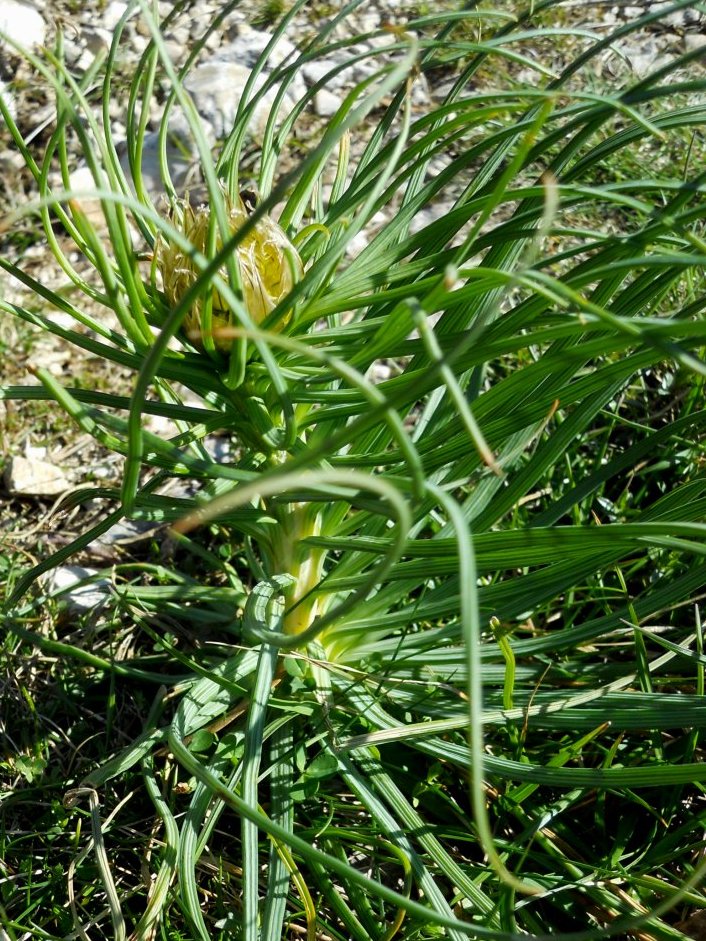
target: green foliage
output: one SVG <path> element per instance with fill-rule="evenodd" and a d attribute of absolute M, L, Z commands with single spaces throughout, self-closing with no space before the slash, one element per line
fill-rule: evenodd
<path fill-rule="evenodd" d="M 6 607 L 12 641 L 111 677 L 110 690 L 154 687 L 154 700 L 139 737 L 111 752 L 82 782 L 103 794 L 94 871 L 81 872 L 84 911 L 133 937 L 278 939 L 320 933 L 352 941 L 482 937 L 591 931 L 678 938 L 670 905 L 704 906 L 696 887 L 703 826 L 704 653 L 698 603 L 706 584 L 703 365 L 704 179 L 689 157 L 626 175 L 636 151 L 653 141 L 685 147 L 706 119 L 702 79 L 690 78 L 691 52 L 650 76 L 598 93 L 588 81 L 606 43 L 578 30 L 583 51 L 556 77 L 533 61 L 530 44 L 562 33 L 531 19 L 565 9 L 547 1 L 516 20 L 474 9 L 422 14 L 366 56 L 377 69 L 357 86 L 292 170 L 286 142 L 305 139 L 306 109 L 325 78 L 283 119 L 274 110 L 255 158 L 246 136 L 255 101 L 331 48 L 335 20 L 246 98 L 215 163 L 147 4 L 140 5 L 153 37 L 130 88 L 127 122 L 134 194 L 91 102 L 55 52 L 31 62 L 56 91 L 56 130 L 37 164 L 7 112 L 4 117 L 37 182 L 36 212 L 56 259 L 82 299 L 74 304 L 0 258 L 1 266 L 90 331 L 60 329 L 42 312 L 0 302 L 1 311 L 64 337 L 101 360 L 133 371 L 133 394 L 64 386 L 48 370 L 36 370 L 43 387 L 5 387 L 4 398 L 54 401 L 84 433 L 125 458 L 122 481 L 68 497 L 67 506 L 92 497 L 106 501 L 105 519 L 16 579 Z M 35 625 L 47 602 L 38 580 L 124 517 L 170 525 L 171 557 L 124 562 L 108 571 L 114 590 L 94 629 L 130 637 L 130 656 Z M 178 106 L 188 119 L 209 196 L 208 231 L 196 247 L 150 202 L 138 170 L 156 74 L 170 83 L 161 132 Z M 304 262 L 291 290 L 262 317 L 249 308 L 237 250 L 280 203 L 279 222 Z M 95 229 L 69 192 L 49 188 L 49 167 L 58 166 L 68 186 L 66 134 L 78 134 L 99 193 L 105 226 Z M 112 788 L 141 794 L 134 814 L 159 834 L 141 860 L 125 834 L 113 844 L 107 809 L 127 813 Z M 167 299 L 156 274 L 137 262 L 166 241 L 195 266 L 182 293 Z M 421 112 L 411 105 L 414 82 L 442 67 L 454 75 L 445 100 Z M 477 89 L 473 78 L 499 62 L 535 69 L 537 81 Z M 260 199 L 244 226 L 231 230 L 226 202 L 254 180 Z M 7 898 L 12 927 L 67 932 L 66 926 Z M 93 282 L 76 270 L 53 233 L 57 221 L 95 269 Z M 205 445 L 215 430 L 229 435 L 233 456 L 219 463 Z M 354 240 L 381 211 L 387 222 L 357 255 Z M 121 26 L 107 62 L 101 101 L 107 109 Z M 146 426 L 154 414 L 173 421 L 173 435 L 159 437 Z M 448 210 L 416 231 L 421 210 L 440 201 Z M 43 780 L 40 765 L 14 762 L 29 785 Z M 213 317 L 214 300 L 232 315 L 230 327 Z M 198 485 L 175 496 L 165 485 L 176 480 Z M 281 39 L 301 2 L 286 13 L 275 34 Z M 200 337 L 181 328 L 197 310 Z M 138 872 L 142 861 L 153 877 L 149 894 Z M 177 199 L 164 163 L 164 192 Z"/>
<path fill-rule="evenodd" d="M 285 11 L 285 5 L 284 0 L 262 0 L 254 18 L 252 24 L 255 28 L 264 29 L 273 25 Z"/>

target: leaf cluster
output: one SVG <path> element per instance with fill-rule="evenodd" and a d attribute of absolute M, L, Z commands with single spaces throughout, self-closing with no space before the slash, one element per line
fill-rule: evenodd
<path fill-rule="evenodd" d="M 56 92 L 57 122 L 44 155 L 37 159 L 3 103 L 0 109 L 38 187 L 34 211 L 78 301 L 50 290 L 5 258 L 0 264 L 49 305 L 75 317 L 76 329 L 59 327 L 47 314 L 0 301 L 2 315 L 18 317 L 134 374 L 133 395 L 73 387 L 38 368 L 39 386 L 6 386 L 3 398 L 56 401 L 83 432 L 125 458 L 122 481 L 67 497 L 65 506 L 97 498 L 107 507 L 102 521 L 16 579 L 5 610 L 13 637 L 127 683 L 155 686 L 155 699 L 142 735 L 83 780 L 85 791 L 136 779 L 159 829 L 159 850 L 150 854 L 151 890 L 116 891 L 107 827 L 90 797 L 97 874 L 115 938 L 145 939 L 174 921 L 200 941 L 220 936 L 274 941 L 298 930 L 348 940 L 570 934 L 578 939 L 643 930 L 660 939 L 680 936 L 666 910 L 680 896 L 699 908 L 697 850 L 703 826 L 704 653 L 698 605 L 706 583 L 703 454 L 704 175 L 690 160 L 627 177 L 614 167 L 646 142 L 697 139 L 706 115 L 690 52 L 647 77 L 600 93 L 581 80 L 615 37 L 583 35 L 584 49 L 560 75 L 538 66 L 536 85 L 475 89 L 474 76 L 500 58 L 535 68 L 522 45 L 561 33 L 531 17 L 563 6 L 551 0 L 513 19 L 472 8 L 421 15 L 365 51 L 336 31 L 358 4 L 343 8 L 288 60 L 266 71 L 267 58 L 305 5 L 297 2 L 282 18 L 243 95 L 233 128 L 215 159 L 183 84 L 208 35 L 178 73 L 147 3 L 138 4 L 153 34 L 126 101 L 129 175 L 118 158 L 107 110 L 125 19 L 117 29 L 102 79 L 102 117 L 89 94 L 94 74 L 77 81 L 63 64 L 61 46 L 31 61 Z M 128 659 L 33 629 L 33 619 L 49 599 L 31 586 L 125 517 L 170 527 L 174 560 L 127 562 L 111 569 L 112 592 L 98 620 L 140 638 Z M 169 89 L 159 134 L 166 197 L 177 199 L 166 156 L 171 115 L 182 110 L 200 160 L 212 222 L 205 252 L 189 243 L 152 201 L 140 174 L 151 99 L 162 80 Z M 305 268 L 292 291 L 259 323 L 247 311 L 235 249 L 274 207 Z M 279 104 L 306 63 L 348 51 L 344 66 L 364 60 L 370 68 L 308 150 L 291 164 L 287 151 L 327 75 L 283 118 Z M 148 257 L 160 237 L 191 258 L 198 276 L 179 302 L 168 304 Z M 192 305 L 217 291 L 232 312 L 232 325 L 196 347 L 180 328 Z M 104 223 L 92 225 L 69 184 L 68 131 L 77 134 L 94 177 Z M 420 111 L 413 104 L 413 85 L 442 66 L 456 72 L 444 99 Z M 244 226 L 230 231 L 223 197 L 255 182 L 259 201 Z M 248 129 L 256 104 L 276 90 L 262 146 L 253 148 Z M 97 278 L 80 274 L 54 233 L 57 221 L 89 261 Z M 215 460 L 207 445 L 217 431 L 233 446 L 228 461 Z M 151 415 L 172 421 L 170 436 L 148 430 Z M 415 221 L 441 201 L 448 210 L 417 228 Z M 622 35 L 659 19 L 661 10 L 618 30 Z M 469 42 L 468 25 L 481 21 L 483 38 Z"/>

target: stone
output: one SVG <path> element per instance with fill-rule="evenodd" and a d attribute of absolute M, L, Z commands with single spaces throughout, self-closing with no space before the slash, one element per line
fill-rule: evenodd
<path fill-rule="evenodd" d="M 423 230 L 449 213 L 453 208 L 453 203 L 449 202 L 439 202 L 427 206 L 418 211 L 411 220 L 409 228 L 409 234 L 413 235 Z"/>
<path fill-rule="evenodd" d="M 341 69 L 333 75 L 327 77 L 331 70 L 348 62 L 350 56 L 360 53 L 369 53 L 372 49 L 366 44 L 358 44 L 342 52 L 334 53 L 328 57 L 306 63 L 302 68 L 302 74 L 307 84 L 311 86 L 326 78 L 326 89 L 335 90 L 345 87 L 350 87 L 370 76 L 379 68 L 382 63 L 376 56 L 369 56 Z"/>
<path fill-rule="evenodd" d="M 220 463 L 224 463 L 233 460 L 233 449 L 231 441 L 226 437 L 210 435 L 203 439 L 203 446 L 213 461 Z"/>
<path fill-rule="evenodd" d="M 633 73 L 638 79 L 642 79 L 660 68 L 669 61 L 669 56 L 665 55 L 662 47 L 656 42 L 650 39 L 641 39 L 637 37 L 629 37 L 620 47 L 620 52 L 628 63 Z"/>
<path fill-rule="evenodd" d="M 210 127 L 214 141 L 224 139 L 232 129 L 240 100 L 247 82 L 251 74 L 251 70 L 242 65 L 225 60 L 212 59 L 191 72 L 184 83 L 201 117 Z M 254 109 L 249 122 L 249 133 L 256 143 L 262 143 L 266 126 L 276 95 L 275 89 L 271 89 L 263 96 Z M 279 116 L 282 117 L 295 106 L 289 96 L 285 96 L 279 107 Z M 261 88 L 266 79 L 260 74 L 255 82 L 255 90 Z"/>
<path fill-rule="evenodd" d="M 190 35 L 189 26 L 186 24 L 182 24 L 170 29 L 164 36 L 165 41 L 176 44 L 181 47 L 184 47 L 183 51 L 187 53 L 188 49 Z"/>
<path fill-rule="evenodd" d="M 424 75 L 420 74 L 416 76 L 411 88 L 412 100 L 412 104 L 418 108 L 427 107 L 431 101 L 431 91 L 427 80 Z"/>
<path fill-rule="evenodd" d="M 161 528 L 161 524 L 143 520 L 122 520 L 115 524 L 106 532 L 97 538 L 96 543 L 102 546 L 111 546 L 123 544 L 131 544 L 152 538 L 155 532 Z M 95 545 L 91 543 L 88 547 L 89 551 Z"/>
<path fill-rule="evenodd" d="M 704 57 L 706 57 L 706 34 L 700 33 L 686 33 L 683 38 L 684 49 L 687 53 L 696 51 L 702 49 L 704 53 Z"/>
<path fill-rule="evenodd" d="M 204 43 L 204 48 L 211 52 L 218 50 L 221 44 L 221 39 L 217 31 L 208 34 Z M 200 37 L 201 33 L 198 34 Z"/>
<path fill-rule="evenodd" d="M 120 20 L 128 8 L 128 4 L 119 0 L 112 0 L 102 12 L 102 25 L 105 29 L 114 30 L 117 26 Z M 136 13 L 137 8 L 134 9 Z"/>
<path fill-rule="evenodd" d="M 76 200 L 89 221 L 100 230 L 106 225 L 100 201 L 90 195 L 96 188 L 90 168 L 84 165 L 73 171 L 69 177 L 70 189 L 77 192 Z M 173 184 L 178 191 L 182 191 L 186 185 L 194 161 L 189 155 L 192 148 L 185 135 L 170 132 L 167 143 L 167 162 Z M 151 132 L 145 135 L 142 157 L 142 183 L 147 194 L 155 202 L 165 190 L 162 180 L 159 159 L 159 132 Z M 117 147 L 120 163 L 128 181 L 132 182 L 126 142 L 122 141 Z"/>
<path fill-rule="evenodd" d="M 99 229 L 106 225 L 101 205 L 99 200 L 88 195 L 96 189 L 92 173 L 89 167 L 84 165 L 71 172 L 69 176 L 69 187 L 78 205 L 90 223 L 95 227 Z"/>
<path fill-rule="evenodd" d="M 135 23 L 135 30 L 138 35 L 149 40 L 152 34 L 151 32 L 150 25 L 146 19 L 140 16 Z"/>
<path fill-rule="evenodd" d="M 101 53 L 108 53 L 112 42 L 113 36 L 111 31 L 107 29 L 99 27 L 84 29 L 82 35 L 88 50 L 95 56 Z"/>
<path fill-rule="evenodd" d="M 380 13 L 373 11 L 366 11 L 368 12 L 358 13 L 356 26 L 360 35 L 367 35 L 376 31 L 380 25 Z"/>
<path fill-rule="evenodd" d="M 11 495 L 25 496 L 54 497 L 70 489 L 71 485 L 60 468 L 48 462 L 15 456 L 8 461 L 4 474 L 4 484 Z"/>
<path fill-rule="evenodd" d="M 178 68 L 183 65 L 188 55 L 188 47 L 170 38 L 165 38 L 164 43 L 166 52 L 171 62 Z"/>
<path fill-rule="evenodd" d="M 354 259 L 369 245 L 370 240 L 368 235 L 364 231 L 360 231 L 348 243 L 345 250 L 347 258 Z"/>
<path fill-rule="evenodd" d="M 167 138 L 166 159 L 173 185 L 179 192 L 185 187 L 195 159 L 191 155 L 194 148 L 188 136 L 170 125 L 170 130 Z M 159 133 L 155 131 L 145 135 L 142 156 L 142 182 L 147 192 L 154 201 L 164 191 L 159 160 Z M 118 148 L 121 165 L 128 179 L 132 180 L 126 146 Z"/>
<path fill-rule="evenodd" d="M 656 23 L 660 27 L 675 30 L 687 29 L 692 28 L 702 21 L 703 17 L 703 13 L 698 9 L 696 3 L 692 6 L 686 6 L 679 10 L 668 12 L 672 5 L 671 0 L 660 0 L 649 5 L 649 13 L 663 13 L 662 18 Z"/>
<path fill-rule="evenodd" d="M 46 25 L 42 17 L 34 7 L 18 0 L 0 0 L 0 32 L 22 47 L 28 49 L 35 49 L 43 45 L 46 34 Z"/>
<path fill-rule="evenodd" d="M 373 363 L 366 373 L 366 379 L 374 384 L 378 384 L 391 378 L 394 374 L 391 362 L 387 360 L 381 361 L 378 360 Z"/>
<path fill-rule="evenodd" d="M 77 60 L 76 65 L 79 70 L 86 71 L 92 66 L 95 60 L 99 55 L 108 53 L 113 35 L 107 30 L 100 28 L 85 29 L 82 37 L 85 43 L 85 47 L 81 53 Z"/>
<path fill-rule="evenodd" d="M 383 229 L 389 220 L 385 213 L 378 211 L 372 217 L 363 231 L 357 233 L 349 242 L 346 247 L 346 256 L 351 259 L 356 257 L 367 247 L 374 236 Z"/>
<path fill-rule="evenodd" d="M 234 39 L 228 43 L 220 46 L 215 57 L 218 61 L 233 62 L 251 69 L 255 67 L 272 37 L 271 33 L 253 29 L 245 25 L 240 25 Z M 286 61 L 290 63 L 294 62 L 298 54 L 296 47 L 285 38 L 281 38 L 269 53 L 262 74 L 267 75 Z M 307 86 L 298 71 L 288 86 L 287 93 L 290 98 L 297 100 L 304 96 Z"/>
<path fill-rule="evenodd" d="M 341 98 L 337 95 L 325 89 L 321 89 L 314 95 L 314 110 L 317 115 L 321 117 L 330 117 L 337 113 L 342 103 Z"/>
<path fill-rule="evenodd" d="M 148 47 L 150 40 L 149 36 L 143 36 L 136 32 L 133 32 L 130 37 L 130 46 L 133 53 L 138 56 L 142 55 Z"/>
<path fill-rule="evenodd" d="M 97 570 L 77 565 L 69 565 L 55 568 L 46 574 L 41 580 L 43 589 L 48 593 L 54 596 L 60 593 L 59 600 L 65 604 L 70 611 L 78 614 L 87 612 L 104 604 L 110 596 L 110 582 L 105 578 L 100 578 L 86 584 L 85 581 L 97 575 Z"/>
<path fill-rule="evenodd" d="M 17 113 L 15 100 L 13 95 L 7 84 L 0 79 L 0 95 L 13 120 L 16 119 Z"/>
<path fill-rule="evenodd" d="M 84 47 L 77 38 L 67 37 L 64 41 L 64 56 L 66 61 L 70 66 L 74 67 L 85 51 Z"/>
<path fill-rule="evenodd" d="M 25 447 L 24 457 L 31 461 L 43 461 L 47 458 L 48 450 L 46 446 L 42 445 L 32 445 L 28 443 Z"/>
<path fill-rule="evenodd" d="M 336 64 L 333 60 L 327 59 L 322 59 L 309 62 L 302 66 L 302 73 L 305 80 L 309 85 L 314 85 L 325 77 Z M 343 82 L 338 80 L 338 76 L 329 80 L 328 84 L 332 87 L 337 87 Z"/>
<path fill-rule="evenodd" d="M 219 49 L 218 58 L 222 60 L 235 62 L 250 68 L 255 67 L 260 57 L 267 46 L 272 40 L 273 34 L 269 32 L 255 29 L 243 24 L 239 26 L 236 36 L 230 42 Z M 271 70 L 289 58 L 295 58 L 297 50 L 295 46 L 283 36 L 270 52 L 267 61 L 266 68 Z"/>

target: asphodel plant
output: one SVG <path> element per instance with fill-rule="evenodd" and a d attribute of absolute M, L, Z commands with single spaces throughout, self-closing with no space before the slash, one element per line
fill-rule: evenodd
<path fill-rule="evenodd" d="M 282 619 L 282 632 L 294 636 L 310 629 L 322 604 L 313 593 L 321 578 L 325 552 L 314 548 L 302 550 L 302 543 L 308 537 L 320 535 L 320 512 L 309 504 L 272 502 L 264 499 L 262 509 L 277 521 L 265 540 L 258 540 L 259 551 L 267 558 L 268 570 L 280 581 L 286 609 Z M 259 327 L 266 323 L 268 315 L 287 298 L 304 273 L 303 265 L 297 250 L 284 231 L 270 215 L 263 214 L 236 244 L 232 255 L 236 263 L 244 310 L 251 322 Z M 187 198 L 175 200 L 169 214 L 169 221 L 183 238 L 178 241 L 160 232 L 155 245 L 154 258 L 166 300 L 170 307 L 178 306 L 192 287 L 199 281 L 201 271 L 192 259 L 194 250 L 207 257 L 222 250 L 224 240 L 217 228 L 216 217 L 208 203 L 202 203 L 195 208 Z M 221 354 L 229 354 L 240 333 L 238 316 L 216 285 L 209 282 L 205 296 L 196 297 L 184 316 L 181 333 L 199 349 L 215 348 Z M 228 228 L 227 237 L 236 237 L 246 225 L 253 209 L 250 194 L 238 194 L 232 199 L 222 187 L 217 196 L 223 199 Z M 291 322 L 291 312 L 284 303 L 279 319 L 269 328 L 277 332 Z M 224 265 L 217 274 L 226 282 L 228 275 Z M 185 532 L 191 524 L 183 520 L 179 528 Z M 246 375 L 245 394 L 249 391 Z"/>
<path fill-rule="evenodd" d="M 86 388 L 37 367 L 40 383 L 2 390 L 4 397 L 58 402 L 84 432 L 125 458 L 118 482 L 90 481 L 74 500 L 103 500 L 105 518 L 17 580 L 7 614 L 17 638 L 157 692 L 142 737 L 107 763 L 97 755 L 86 784 L 144 794 L 139 820 L 153 813 L 158 839 L 146 838 L 140 860 L 155 879 L 133 876 L 120 857 L 111 902 L 118 939 L 128 920 L 136 941 L 154 938 L 159 923 L 196 941 L 280 941 L 289 935 L 340 941 L 564 935 L 573 927 L 670 938 L 675 931 L 655 917 L 646 929 L 634 923 L 696 870 L 674 847 L 702 845 L 704 685 L 701 627 L 690 635 L 691 606 L 705 589 L 703 455 L 691 441 L 706 434 L 706 416 L 693 375 L 703 375 L 702 189 L 692 158 L 706 115 L 702 97 L 685 107 L 670 84 L 670 70 L 690 66 L 700 51 L 640 82 L 629 75 L 602 97 L 595 87 L 607 45 L 561 19 L 533 22 L 563 3 L 530 4 L 520 20 L 467 3 L 379 30 L 365 48 L 347 18 L 356 2 L 312 26 L 301 48 L 270 70 L 266 59 L 310 5 L 299 0 L 289 8 L 257 64 L 229 135 L 214 158 L 183 84 L 209 33 L 178 72 L 147 2 L 137 4 L 153 36 L 131 86 L 126 119 L 132 180 L 126 180 L 110 134 L 114 71 L 130 9 L 115 32 L 98 117 L 85 83 L 77 82 L 57 51 L 31 61 L 55 91 L 57 122 L 39 163 L 6 107 L 2 115 L 38 189 L 33 208 L 72 290 L 52 292 L 16 263 L 0 263 L 32 290 L 36 304 L 0 303 L 0 309 L 132 373 L 130 394 Z M 41 575 L 84 549 L 124 516 L 157 524 L 171 555 L 132 558 L 104 573 L 112 594 L 87 629 L 98 651 L 82 651 L 83 634 L 54 637 L 47 613 L 58 598 L 31 594 Z M 161 144 L 177 105 L 188 119 L 208 195 L 193 207 L 162 169 L 170 213 L 161 213 L 141 184 L 142 147 L 157 76 L 167 90 Z M 91 232 L 72 208 L 67 128 L 77 135 L 94 174 L 108 232 Z M 342 71 L 357 78 L 335 115 L 308 137 L 315 96 Z M 670 141 L 677 153 L 684 157 L 638 181 L 612 162 Z M 586 49 L 558 76 L 536 62 L 536 51 L 565 30 Z M 247 142 L 254 105 L 271 92 L 290 105 L 285 116 L 276 101 L 258 151 Z M 648 822 L 642 847 L 604 811 L 614 799 Z M 681 393 L 655 411 L 649 392 L 677 360 Z M 57 220 L 95 270 L 93 282 L 76 269 L 55 236 Z M 332 67 L 295 102 L 288 95 L 294 77 L 322 59 Z M 414 105 L 415 81 L 454 76 L 443 96 Z M 651 661 L 643 634 L 655 622 L 665 651 Z M 89 331 L 63 329 L 41 305 L 66 312 Z M 226 434 L 231 450 L 219 461 L 210 448 L 213 433 Z M 170 434 L 152 432 L 152 415 L 173 422 Z M 208 29 L 215 32 L 234 4 L 225 4 Z M 679 95 L 702 82 L 686 73 Z M 48 186 L 58 163 L 63 189 Z M 238 194 L 254 186 L 257 206 Z M 103 841 L 112 854 L 114 823 Z"/>

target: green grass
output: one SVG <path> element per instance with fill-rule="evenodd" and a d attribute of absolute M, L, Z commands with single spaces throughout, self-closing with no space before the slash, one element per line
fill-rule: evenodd
<path fill-rule="evenodd" d="M 0 301 L 0 313 L 59 336 L 103 364 L 92 386 L 38 368 L 40 388 L 7 383 L 1 394 L 11 404 L 40 399 L 123 460 L 119 477 L 64 499 L 74 537 L 56 551 L 48 519 L 37 537 L 15 520 L 0 574 L 7 584 L 2 657 L 4 722 L 0 918 L 8 937 L 274 941 L 304 937 L 346 941 L 533 936 L 680 938 L 676 924 L 702 909 L 704 660 L 700 605 L 704 592 L 704 282 L 702 140 L 704 83 L 687 55 L 653 78 L 597 89 L 591 66 L 605 47 L 569 23 L 579 47 L 565 72 L 524 85 L 512 78 L 524 55 L 561 40 L 548 27 L 576 14 L 554 2 L 536 5 L 517 24 L 488 12 L 478 40 L 474 10 L 427 12 L 390 37 L 396 48 L 313 140 L 304 106 L 278 127 L 274 115 L 260 152 L 248 143 L 246 103 L 215 161 L 146 5 L 141 12 L 154 35 L 125 105 L 135 167 L 156 75 L 174 90 L 163 123 L 177 104 L 187 113 L 210 197 L 205 239 L 188 240 L 137 185 L 132 195 L 95 106 L 63 65 L 60 48 L 31 62 L 57 96 L 57 123 L 44 151 L 30 151 L 6 113 L 11 139 L 35 178 L 37 198 L 9 221 L 35 219 L 73 290 L 49 290 L 7 255 L 0 264 L 36 294 L 33 305 Z M 264 316 L 254 307 L 242 246 L 274 207 L 304 266 L 292 289 Z M 79 616 L 60 594 L 48 598 L 43 575 L 67 560 L 94 564 L 112 587 L 103 604 Z M 105 227 L 95 230 L 66 191 L 49 189 L 50 167 L 68 181 L 68 134 L 78 134 L 101 196 Z M 94 539 L 122 517 L 153 522 L 153 536 L 96 565 Z M 188 255 L 194 272 L 176 293 L 139 261 L 169 243 Z M 417 71 L 455 75 L 447 101 L 425 111 L 412 108 L 407 90 Z M 225 197 L 254 182 L 261 197 L 254 216 L 233 231 Z M 273 75 L 284 82 L 333 42 L 324 23 L 315 40 Z M 383 209 L 390 220 L 356 258 L 346 246 Z M 408 228 L 422 208 L 448 197 L 454 208 L 413 235 Z M 93 269 L 77 271 L 53 234 L 60 227 Z M 118 27 L 100 95 L 107 108 L 122 36 Z M 44 305 L 69 312 L 86 330 L 57 330 Z M 215 432 L 231 441 L 230 458 L 216 462 L 204 445 Z M 286 147 L 290 139 L 312 142 L 293 170 Z M 149 432 L 149 415 L 171 418 L 171 435 Z M 104 381 L 117 369 L 132 375 L 129 391 Z M 442 154 L 450 161 L 441 174 L 427 174 L 428 163 Z M 395 364 L 390 378 L 373 381 L 380 362 Z M 671 159 L 645 162 L 654 141 Z"/>

